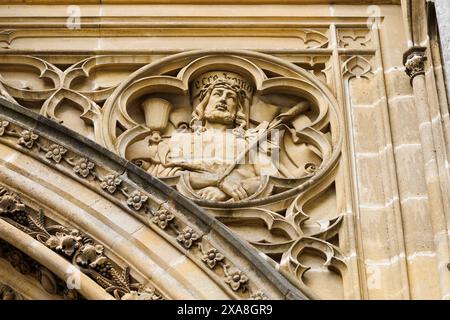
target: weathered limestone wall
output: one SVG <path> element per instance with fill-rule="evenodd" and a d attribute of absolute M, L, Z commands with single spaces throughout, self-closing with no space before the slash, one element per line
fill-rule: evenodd
<path fill-rule="evenodd" d="M 0 5 L 0 91 L 3 96 L 62 124 L 107 148 L 155 175 L 202 207 L 246 241 L 297 287 L 310 290 L 320 298 L 343 299 L 450 299 L 449 246 L 450 227 L 449 116 L 438 47 L 429 34 L 426 1 L 360 1 L 358 6 L 348 0 L 316 3 L 299 0 L 288 4 L 248 1 L 241 4 L 189 4 L 187 0 L 171 4 L 109 4 L 52 5 Z M 286 125 L 299 137 L 309 137 L 297 144 L 287 138 L 281 148 L 281 160 L 291 173 L 300 173 L 289 181 L 272 179 L 264 191 L 228 201 L 231 196 L 219 192 L 222 180 L 216 185 L 159 174 L 157 168 L 153 172 L 141 160 L 161 147 L 151 149 L 152 143 L 171 136 L 176 128 L 188 129 L 194 102 L 190 85 L 205 72 L 232 71 L 256 88 L 251 101 L 243 110 L 251 130 L 264 120 L 270 123 L 276 116 L 293 110 L 306 100 L 311 108 Z M 435 0 L 445 64 L 450 64 L 450 7 L 447 0 Z M 170 112 L 143 112 L 139 107 L 156 96 L 168 102 Z M 194 188 L 195 184 L 216 188 L 214 195 Z M 152 115 L 162 123 L 152 127 Z M 450 67 L 445 67 L 446 76 L 450 83 Z"/>

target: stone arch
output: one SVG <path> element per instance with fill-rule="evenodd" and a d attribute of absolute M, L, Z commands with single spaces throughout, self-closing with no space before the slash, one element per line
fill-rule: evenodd
<path fill-rule="evenodd" d="M 104 248 L 104 255 L 123 270 L 129 267 L 131 277 L 141 284 L 152 286 L 167 299 L 250 299 L 260 295 L 273 299 L 302 299 L 314 297 L 307 289 L 298 290 L 285 279 L 249 245 L 241 240 L 220 223 L 174 190 L 130 163 L 78 134 L 24 108 L 1 98 L 0 116 L 3 130 L 0 136 L 1 157 L 0 162 L 3 167 L 0 178 L 1 184 L 9 193 L 18 195 L 21 204 L 28 208 L 25 212 L 41 212 L 54 223 L 68 229 L 76 229 Z M 7 211 L 4 207 L 0 212 L 1 238 L 25 251 L 63 279 L 67 276 L 66 267 L 75 263 L 30 234 L 4 217 Z M 82 296 L 89 298 L 114 298 L 85 272 Z M 216 249 L 215 259 L 207 254 Z"/>

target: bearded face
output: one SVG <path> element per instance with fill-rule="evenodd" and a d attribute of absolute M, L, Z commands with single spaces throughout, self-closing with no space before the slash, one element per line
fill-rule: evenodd
<path fill-rule="evenodd" d="M 207 105 L 204 111 L 204 116 L 205 120 L 215 123 L 220 123 L 230 125 L 234 123 L 236 116 L 237 109 L 238 105 L 236 92 L 227 88 L 221 87 L 215 87 L 211 92 L 209 100 Z"/>

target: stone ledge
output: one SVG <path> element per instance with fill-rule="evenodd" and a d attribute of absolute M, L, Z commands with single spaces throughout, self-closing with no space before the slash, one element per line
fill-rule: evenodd
<path fill-rule="evenodd" d="M 237 0 L 220 0 L 216 1 L 206 0 L 5 0 L 2 4 L 24 4 L 28 5 L 39 4 L 67 4 L 71 5 L 78 4 L 210 4 L 218 5 L 225 4 L 280 4 L 280 0 L 245 0 L 241 1 Z M 284 0 L 282 4 L 332 4 L 336 5 L 343 4 L 355 4 L 355 0 Z M 401 0 L 360 0 L 358 4 L 399 4 Z"/>

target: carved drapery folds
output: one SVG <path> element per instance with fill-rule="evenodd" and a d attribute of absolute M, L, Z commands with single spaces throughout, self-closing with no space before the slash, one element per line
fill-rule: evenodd
<path fill-rule="evenodd" d="M 2 80 L 10 98 L 85 135 L 156 176 L 203 207 L 269 258 L 289 280 L 301 288 L 306 286 L 305 275 L 313 266 L 341 276 L 345 270 L 345 259 L 339 248 L 338 233 L 343 217 L 336 207 L 335 177 L 342 141 L 342 123 L 334 97 L 321 81 L 308 71 L 268 55 L 245 52 L 198 52 L 170 56 L 140 69 L 131 75 L 121 73 L 114 83 L 99 85 L 99 81 L 91 80 L 91 74 L 113 63 L 135 69 L 140 64 L 105 56 L 88 58 L 62 71 L 42 60 L 30 57 L 11 57 L 9 63 L 22 63 L 40 72 L 33 83 L 12 86 L 11 81 Z M 56 142 L 42 143 L 40 138 L 30 130 L 14 129 L 6 122 L 2 122 L 0 134 L 15 137 L 21 147 L 40 152 L 47 161 L 70 170 L 78 177 L 96 184 L 107 194 L 121 198 L 131 210 L 148 217 L 153 225 L 174 235 L 180 246 L 198 252 L 206 266 L 223 274 L 225 283 L 234 291 L 246 293 L 247 298 L 265 296 L 247 288 L 248 277 L 239 270 L 233 270 L 214 247 L 202 245 L 201 233 L 178 223 L 168 203 L 163 203 L 125 185 L 120 177 L 113 173 L 99 172 L 95 163 L 84 157 L 75 156 L 66 148 Z M 69 231 L 55 233 L 45 241 L 64 254 L 74 255 L 88 245 Z M 360 38 L 357 34 L 343 37 L 346 42 Z M 63 243 L 71 242 L 76 247 L 63 249 Z M 121 292 L 119 296 L 133 297 L 133 293 Z M 93 244 L 89 255 L 95 255 L 96 250 Z M 96 264 L 93 257 L 86 265 Z M 126 274 L 117 277 L 125 282 Z"/>

